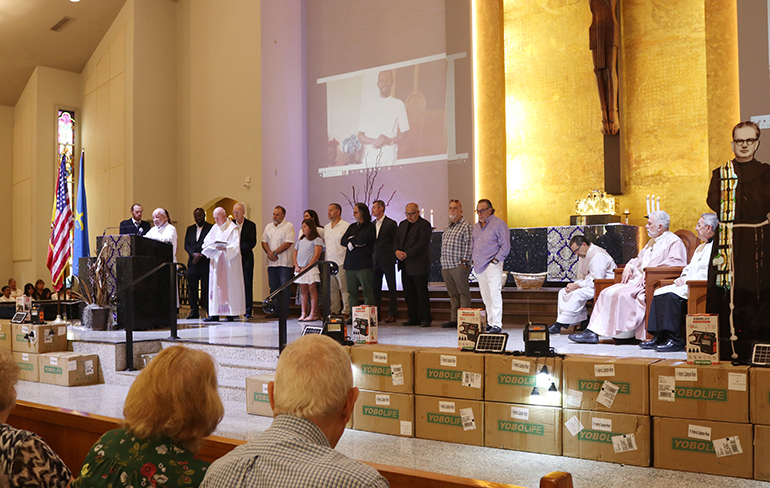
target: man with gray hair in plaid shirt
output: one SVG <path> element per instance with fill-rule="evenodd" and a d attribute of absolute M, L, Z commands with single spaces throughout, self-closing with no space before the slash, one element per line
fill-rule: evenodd
<path fill-rule="evenodd" d="M 376 469 L 349 458 L 334 450 L 352 414 L 359 391 L 354 387 L 350 357 L 340 345 L 327 336 L 312 334 L 301 337 L 288 346 L 281 354 L 276 370 L 275 381 L 268 384 L 268 394 L 275 417 L 271 426 L 254 441 L 240 446 L 210 465 L 200 488 L 332 487 L 341 488 L 375 488 L 388 487 L 389 483 Z"/>
<path fill-rule="evenodd" d="M 449 213 L 450 223 L 444 230 L 442 236 L 441 259 L 442 276 L 444 280 L 450 300 L 451 310 L 450 321 L 440 324 L 444 328 L 457 328 L 457 318 L 458 308 L 471 308 L 471 297 L 469 283 L 470 264 L 472 257 L 472 245 L 473 229 L 471 224 L 463 218 L 463 212 L 462 203 L 456 199 L 451 199 L 449 205 Z"/>

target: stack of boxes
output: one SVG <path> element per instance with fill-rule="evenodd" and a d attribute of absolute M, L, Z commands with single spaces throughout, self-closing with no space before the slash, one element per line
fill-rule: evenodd
<path fill-rule="evenodd" d="M 64 386 L 78 386 L 98 383 L 98 355 L 68 352 L 67 327 L 63 325 L 37 324 L 11 324 L 11 336 L 10 345 L 15 359 L 20 368 L 20 379 L 30 381 L 40 382 Z M 0 348 L 6 341 L 0 340 Z"/>
<path fill-rule="evenodd" d="M 753 458 L 754 430 L 749 421 L 749 366 L 733 366 L 729 364 L 689 365 L 684 361 L 666 360 L 652 365 L 650 373 L 650 406 L 654 421 L 654 449 L 655 467 L 747 478 L 753 478 Z"/>
<path fill-rule="evenodd" d="M 650 466 L 651 424 L 649 413 L 649 378 L 650 366 L 658 359 L 642 358 L 627 358 L 585 355 L 568 357 L 563 363 L 562 404 L 564 408 L 562 437 L 563 455 L 573 457 L 641 466 Z"/>

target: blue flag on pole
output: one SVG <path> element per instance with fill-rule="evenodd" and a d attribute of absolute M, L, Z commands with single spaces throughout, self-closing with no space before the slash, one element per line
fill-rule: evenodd
<path fill-rule="evenodd" d="M 85 187 L 84 166 L 84 149 L 81 153 L 78 175 L 76 209 L 74 217 L 74 238 L 73 261 L 73 274 L 78 277 L 79 267 L 79 258 L 84 257 L 90 257 L 88 226 L 87 215 L 87 203 Z"/>

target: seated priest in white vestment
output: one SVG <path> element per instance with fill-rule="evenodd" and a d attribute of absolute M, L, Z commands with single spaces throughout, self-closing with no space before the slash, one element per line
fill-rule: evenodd
<path fill-rule="evenodd" d="M 669 230 L 670 216 L 665 211 L 656 211 L 650 213 L 646 227 L 650 239 L 637 256 L 626 264 L 622 276 L 621 283 L 614 284 L 602 291 L 596 301 L 587 329 L 579 334 L 572 334 L 568 336 L 570 340 L 580 343 L 597 344 L 600 336 L 618 339 L 633 339 L 642 340 L 645 336 L 644 322 L 646 309 L 645 282 L 645 267 L 662 267 L 685 266 L 687 262 L 687 250 L 681 239 Z"/>
<path fill-rule="evenodd" d="M 168 212 L 162 208 L 156 208 L 152 214 L 154 226 L 143 236 L 146 238 L 172 244 L 173 248 L 173 262 L 176 263 L 177 243 L 178 239 L 175 227 L 171 224 Z M 176 306 L 179 308 L 178 286 L 176 286 Z"/>
<path fill-rule="evenodd" d="M 242 262 L 240 251 L 240 235 L 238 226 L 227 218 L 225 210 L 218 206 L 213 213 L 215 224 L 205 238 L 201 253 L 210 259 L 208 311 L 209 317 L 203 320 L 207 322 L 215 322 L 219 320 L 219 316 L 225 316 L 227 321 L 233 321 L 235 316 L 244 315 L 246 311 L 245 306 L 244 284 Z"/>
<path fill-rule="evenodd" d="M 586 307 L 586 302 L 594 297 L 594 279 L 613 279 L 616 265 L 612 257 L 601 247 L 594 245 L 583 235 L 575 235 L 570 240 L 569 247 L 573 253 L 578 256 L 577 275 L 577 280 L 569 284 L 558 292 L 558 314 L 556 322 L 548 328 L 551 334 L 557 334 L 562 328 L 566 328 L 573 324 L 581 323 L 577 330 L 584 330 L 589 322 Z"/>
<path fill-rule="evenodd" d="M 654 349 L 658 352 L 676 352 L 685 350 L 685 342 L 681 335 L 681 331 L 685 323 L 689 290 L 688 281 L 707 280 L 713 237 L 719 222 L 715 213 L 703 213 L 694 229 L 702 242 L 696 250 L 690 262 L 683 270 L 679 278 L 671 285 L 661 287 L 656 290 L 651 305 L 647 328 L 647 332 L 654 336 L 651 340 L 643 342 L 638 346 L 644 349 Z"/>

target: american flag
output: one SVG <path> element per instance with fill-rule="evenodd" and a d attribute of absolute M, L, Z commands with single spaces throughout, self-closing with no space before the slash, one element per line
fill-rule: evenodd
<path fill-rule="evenodd" d="M 66 177 L 66 155 L 63 154 L 58 174 L 55 196 L 55 206 L 52 218 L 48 252 L 47 257 L 47 266 L 50 271 L 54 290 L 58 292 L 64 286 L 64 272 L 71 253 L 71 232 L 73 228 L 73 218 L 71 209 Z"/>

